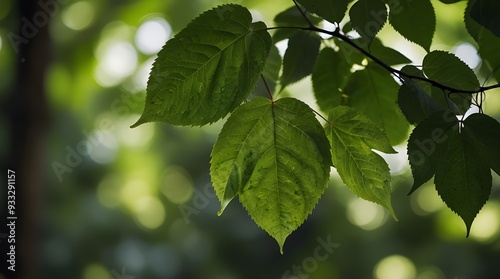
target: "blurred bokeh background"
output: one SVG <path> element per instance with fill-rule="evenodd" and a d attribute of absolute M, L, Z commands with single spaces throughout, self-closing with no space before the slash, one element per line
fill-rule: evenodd
<path fill-rule="evenodd" d="M 495 173 L 491 199 L 476 218 L 469 238 L 465 238 L 465 225 L 440 200 L 431 182 L 410 196 L 406 196 L 412 184 L 404 146 L 396 147 L 400 154 L 387 156 L 393 175 L 393 205 L 399 221 L 393 220 L 383 208 L 356 198 L 333 171 L 329 187 L 311 216 L 287 241 L 282 256 L 276 242 L 254 224 L 236 199 L 221 216 L 217 216 L 219 205 L 210 183 L 209 170 L 210 152 L 224 121 L 201 128 L 177 127 L 152 123 L 129 129 L 143 110 L 148 73 L 157 53 L 164 43 L 200 13 L 219 4 L 232 2 L 248 7 L 255 18 L 272 26 L 274 15 L 294 4 L 288 0 L 161 0 L 0 0 L 0 97 L 2 104 L 0 139 L 3 171 L 10 169 L 16 170 L 18 211 L 17 252 L 19 278 L 137 279 L 172 278 L 222 279 L 275 278 L 483 279 L 500 278 L 500 179 Z M 451 50 L 473 67 L 483 81 L 494 82 L 476 54 L 475 44 L 465 31 L 462 18 L 465 2 L 449 6 L 433 0 L 438 16 L 438 26 L 432 49 Z M 387 24 L 381 34 L 383 42 L 402 51 L 418 66 L 425 52 L 396 34 Z M 311 80 L 307 79 L 290 87 L 284 94 L 296 96 L 317 108 L 311 93 Z M 500 121 L 500 91 L 488 92 L 484 110 Z M 3 268 L 1 278 L 15 278 Z M 287 46 L 285 41 L 278 44 L 281 51 Z M 2 202 L 2 217 L 6 208 Z"/>

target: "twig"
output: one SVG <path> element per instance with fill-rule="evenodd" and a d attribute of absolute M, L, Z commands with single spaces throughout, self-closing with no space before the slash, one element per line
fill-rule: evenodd
<path fill-rule="evenodd" d="M 471 94 L 482 93 L 491 89 L 500 88 L 500 83 L 488 86 L 481 86 L 474 90 L 467 90 L 451 87 L 434 80 L 425 77 L 412 75 L 396 69 L 392 67 L 357 44 L 348 37 L 340 32 L 340 28 L 337 27 L 334 31 L 325 30 L 314 25 L 297 3 L 296 0 L 292 0 L 304 18 L 309 23 L 309 27 L 285 26 L 270 27 L 265 30 L 282 29 L 293 29 L 304 30 L 323 33 L 339 39 L 350 45 L 367 57 L 391 73 L 399 78 L 403 76 L 410 79 L 420 80 L 428 83 L 446 92 L 453 93 L 462 93 Z"/>

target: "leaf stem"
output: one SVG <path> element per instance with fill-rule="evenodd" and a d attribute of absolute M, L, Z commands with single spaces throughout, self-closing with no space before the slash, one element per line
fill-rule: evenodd
<path fill-rule="evenodd" d="M 261 75 L 261 79 L 262 79 L 266 89 L 271 101 L 273 101 L 273 97 L 270 89 L 266 81 L 264 76 L 263 75 L 262 73 Z"/>
<path fill-rule="evenodd" d="M 300 7 L 296 1 L 297 0 L 293 0 L 294 3 L 296 7 L 300 12 L 303 17 L 308 23 L 310 28 L 314 28 L 315 26 L 307 16 L 305 13 Z"/>
<path fill-rule="evenodd" d="M 330 121 L 328 121 L 325 117 L 315 110 L 311 108 L 313 112 L 325 121 L 325 122 L 330 123 Z"/>

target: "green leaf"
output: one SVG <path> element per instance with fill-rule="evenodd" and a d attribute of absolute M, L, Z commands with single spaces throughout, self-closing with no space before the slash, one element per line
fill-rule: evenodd
<path fill-rule="evenodd" d="M 427 118 L 432 114 L 439 111 L 439 107 L 425 91 L 420 86 L 409 80 L 405 80 L 401 86 L 398 92 L 398 103 L 403 113 L 411 124 L 415 124 L 420 122 Z"/>
<path fill-rule="evenodd" d="M 483 114 L 472 114 L 465 119 L 464 122 L 463 132 L 473 143 L 479 153 L 480 157 L 485 160 L 490 168 L 500 175 L 500 144 L 499 146 L 500 138 L 500 124 L 495 119 Z"/>
<path fill-rule="evenodd" d="M 500 149 L 496 147 L 498 140 L 492 137 L 500 134 L 500 124 L 494 120 L 484 116 L 473 115 L 466 119 L 462 126 L 459 130 L 458 120 L 451 111 L 437 113 L 420 123 L 414 130 L 408 142 L 408 154 L 415 182 L 410 192 L 414 191 L 421 185 L 435 175 L 434 182 L 438 193 L 446 204 L 463 219 L 466 225 L 468 235 L 474 218 L 488 199 L 491 189 L 492 182 L 490 166 L 499 167 L 498 157 Z M 488 154 L 488 147 L 493 147 L 492 154 Z M 491 135 L 487 129 L 492 129 L 495 135 Z"/>
<path fill-rule="evenodd" d="M 399 1 L 399 5 L 391 7 L 389 14 L 389 21 L 396 31 L 398 32 L 407 39 L 423 47 L 427 51 L 429 52 L 436 26 L 436 19 L 434 9 L 430 1 L 431 0 L 419 0 L 417 1 Z"/>
<path fill-rule="evenodd" d="M 449 87 L 461 90 L 477 90 L 480 86 L 477 78 L 472 69 L 469 68 L 466 64 L 453 54 L 443 51 L 434 51 L 429 53 L 424 57 L 423 64 L 423 71 L 427 77 Z"/>
<path fill-rule="evenodd" d="M 469 134 L 464 131 L 460 134 L 458 129 L 450 129 L 445 133 L 446 140 L 442 146 L 442 150 L 436 164 L 436 172 L 434 182 L 438 193 L 447 206 L 460 216 L 465 223 L 468 237 L 471 225 L 475 217 L 480 210 L 489 198 L 492 185 L 492 180 L 490 168 L 479 154 L 474 144 L 474 140 L 470 138 Z M 468 129 L 464 126 L 464 130 Z"/>
<path fill-rule="evenodd" d="M 312 83 L 316 100 L 319 106 L 323 111 L 327 111 L 346 102 L 347 100 L 345 95 L 343 95 L 342 91 L 351 73 L 350 71 L 351 65 L 345 61 L 343 56 L 331 48 L 325 47 L 320 53 L 316 64 L 312 74 Z"/>
<path fill-rule="evenodd" d="M 308 10 L 308 11 L 317 15 L 332 23 L 334 22 L 339 23 L 344 17 L 347 10 L 348 4 L 353 0 L 334 0 L 336 1 L 328 0 L 298 0 L 296 1 Z"/>
<path fill-rule="evenodd" d="M 349 107 L 339 106 L 332 110 L 329 117 L 330 122 L 325 128 L 332 150 L 332 161 L 344 183 L 358 196 L 369 201 L 377 203 L 388 209 L 395 219 L 395 215 L 391 205 L 391 189 L 390 185 L 391 177 L 389 167 L 382 157 L 371 150 L 376 149 L 386 153 L 397 153 L 392 147 L 384 132 L 374 123 L 367 118 Z"/>
<path fill-rule="evenodd" d="M 380 0 L 358 0 L 350 9 L 349 14 L 351 23 L 353 27 L 367 42 L 371 42 L 373 39 L 382 28 L 387 20 L 387 9 L 384 3 Z"/>
<path fill-rule="evenodd" d="M 319 51 L 321 40 L 317 34 L 307 31 L 298 31 L 288 40 L 288 46 L 283 59 L 283 72 L 280 80 L 281 84 L 281 91 L 288 85 L 298 81 L 312 73 Z"/>
<path fill-rule="evenodd" d="M 168 41 L 158 55 L 153 66 L 148 83 L 145 109 L 140 119 L 132 127 L 151 121 L 159 121 L 175 125 L 202 125 L 219 120 L 240 105 L 242 101 L 246 99 L 253 89 L 264 67 L 271 45 L 271 39 L 263 22 L 252 23 L 251 13 L 245 8 L 238 5 L 223 5 L 202 14 L 195 19 L 172 39 Z"/>
<path fill-rule="evenodd" d="M 464 19 L 467 29 L 469 33 L 476 41 L 478 43 L 479 49 L 478 51 L 483 61 L 483 64 L 486 64 L 490 70 L 497 81 L 500 81 L 500 55 L 498 55 L 498 49 L 500 49 L 500 37 L 496 36 L 473 20 L 470 15 L 472 6 L 475 4 L 477 0 L 469 0 L 467 8 L 465 12 Z"/>
<path fill-rule="evenodd" d="M 412 61 L 404 55 L 398 51 L 392 48 L 383 45 L 381 41 L 377 38 L 374 38 L 369 46 L 369 51 L 376 57 L 383 61 L 389 65 L 394 65 L 411 63 Z"/>
<path fill-rule="evenodd" d="M 329 142 L 321 125 L 316 119 L 312 110 L 305 104 L 296 99 L 288 98 L 273 101 L 260 97 L 256 97 L 235 110 L 225 124 L 213 149 L 210 170 L 215 191 L 221 203 L 221 213 L 233 197 L 238 195 L 241 202 L 256 223 L 277 240 L 281 250 L 288 235 L 301 225 L 314 208 L 327 185 L 331 163 Z"/>
<path fill-rule="evenodd" d="M 409 125 L 396 103 L 399 86 L 392 77 L 386 70 L 375 64 L 369 64 L 364 70 L 357 71 L 352 75 L 343 91 L 348 97 L 348 105 L 365 115 L 372 121 L 376 123 L 382 127 L 390 140 L 392 145 L 396 145 L 407 139 Z"/>
<path fill-rule="evenodd" d="M 413 192 L 417 189 L 424 183 L 431 179 L 435 174 L 437 163 L 442 164 L 440 161 L 440 155 L 437 154 L 440 149 L 443 149 L 439 147 L 447 140 L 447 132 L 453 128 L 458 130 L 458 120 L 452 111 L 441 111 L 432 115 L 418 124 L 411 134 L 408 140 L 408 157 L 414 180 L 413 186 L 409 194 Z"/>
<path fill-rule="evenodd" d="M 500 25 L 498 21 L 498 13 L 500 10 L 500 2 L 497 0 L 477 0 L 472 6 L 470 12 L 471 17 L 478 23 L 490 31 L 498 37 L 500 37 Z"/>

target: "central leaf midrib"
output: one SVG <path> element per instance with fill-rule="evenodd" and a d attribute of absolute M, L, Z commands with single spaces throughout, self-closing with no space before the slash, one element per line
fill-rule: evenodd
<path fill-rule="evenodd" d="M 259 122 L 263 120 L 267 113 L 268 109 L 266 109 L 255 122 L 250 130 L 247 134 L 245 138 L 241 143 L 237 149 L 237 154 L 235 158 L 231 158 L 225 161 L 234 161 L 232 170 L 230 171 L 232 172 L 236 166 L 236 164 L 235 164 L 239 159 L 242 153 L 242 151 L 246 145 L 254 130 L 257 126 Z M 267 152 L 269 150 L 266 150 L 266 151 L 262 153 L 258 159 L 256 160 L 256 164 Z M 253 108 L 254 109 L 258 109 L 262 107 L 268 106 L 268 104 L 267 104 Z M 246 186 L 246 182 L 241 184 L 244 184 L 239 186 L 243 189 Z M 226 190 L 228 184 L 226 184 Z"/>
<path fill-rule="evenodd" d="M 276 113 L 275 108 L 276 104 L 273 100 L 271 106 L 272 111 L 273 131 L 273 141 L 274 145 L 273 146 L 275 150 L 275 156 L 276 160 L 275 165 L 276 188 L 276 197 L 278 205 L 279 211 L 278 225 L 280 228 L 279 232 L 280 236 L 279 235 L 280 240 L 283 239 L 283 231 L 280 229 L 283 227 L 282 218 L 283 220 L 282 213 L 282 205 L 280 201 L 281 200 L 279 187 L 278 166 L 279 163 L 277 153 L 278 155 L 277 140 L 277 134 Z"/>
<path fill-rule="evenodd" d="M 465 153 L 465 146 L 460 133 L 459 135 L 459 141 L 462 148 L 462 151 L 460 155 L 461 155 L 463 164 L 462 164 L 465 181 L 465 188 L 466 194 L 465 196 L 466 198 L 467 207 L 470 211 L 471 207 L 471 203 L 469 193 L 469 182 L 468 178 L 467 169 L 466 162 L 467 164 Z"/>
<path fill-rule="evenodd" d="M 187 81 L 192 79 L 199 71 L 203 69 L 215 59 L 215 57 L 219 57 L 219 61 L 218 64 L 220 64 L 220 58 L 225 50 L 231 46 L 233 46 L 238 41 L 243 38 L 252 31 L 248 29 L 248 31 L 242 34 L 234 40 L 224 47 L 220 49 L 220 51 L 216 53 L 197 69 L 192 73 L 185 77 L 185 78 L 181 83 L 176 86 L 175 91 L 177 91 L 180 85 L 185 84 Z M 204 94 L 204 98 L 201 99 L 198 104 L 194 109 L 195 111 L 199 109 L 199 108 L 203 103 L 203 99 L 207 96 L 205 95 Z M 211 80 L 212 84 L 215 80 Z"/>
<path fill-rule="evenodd" d="M 303 186 L 302 184 L 296 175 L 289 169 L 284 165 L 280 163 L 278 164 L 281 165 L 283 169 L 292 175 L 299 184 L 299 186 Z M 303 161 L 290 151 L 284 148 L 280 147 L 277 148 L 279 148 L 284 152 L 285 152 L 294 157 L 299 161 Z M 305 195 L 302 187 L 298 187 L 301 191 L 303 199 L 305 200 L 306 195 Z M 305 212 L 303 213 L 307 214 L 307 212 Z"/>
<path fill-rule="evenodd" d="M 184 81 L 190 78 L 195 74 L 201 69 L 203 68 L 213 60 L 213 58 L 225 51 L 229 46 L 233 45 L 239 40 L 244 37 L 251 32 L 249 29 L 248 31 L 242 34 L 234 40 L 227 45 L 220 49 L 221 50 L 206 61 L 208 62 L 205 63 L 194 72 L 187 76 L 186 77 Z M 204 44 L 202 43 L 195 43 L 198 44 Z M 215 45 L 210 45 L 213 46 Z"/>

